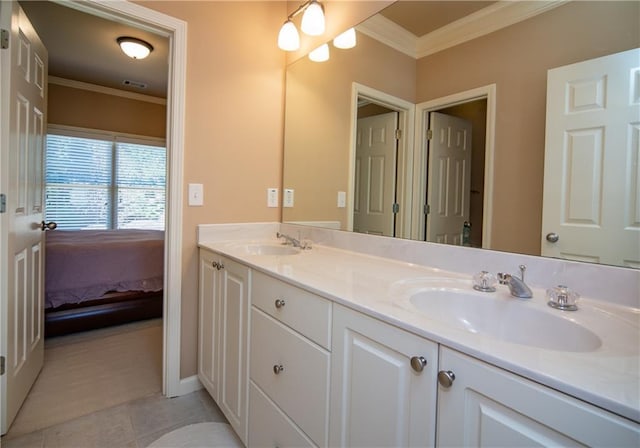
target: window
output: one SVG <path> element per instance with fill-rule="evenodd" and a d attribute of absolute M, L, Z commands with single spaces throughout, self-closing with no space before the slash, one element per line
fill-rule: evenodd
<path fill-rule="evenodd" d="M 166 147 L 139 140 L 126 139 L 119 136 L 97 134 L 79 136 L 53 133 L 47 136 L 45 170 L 46 188 L 45 193 L 46 221 L 55 221 L 60 229 L 115 229 L 130 228 L 163 230 L 165 218 Z"/>

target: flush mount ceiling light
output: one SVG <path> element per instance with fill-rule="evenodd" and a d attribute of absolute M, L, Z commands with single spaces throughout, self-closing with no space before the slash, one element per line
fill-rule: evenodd
<path fill-rule="evenodd" d="M 356 33 L 354 28 L 351 28 L 334 38 L 333 44 L 336 48 L 343 49 L 348 49 L 356 47 Z"/>
<path fill-rule="evenodd" d="M 309 59 L 315 62 L 324 62 L 328 60 L 330 56 L 329 51 L 329 46 L 325 43 L 319 47 L 309 53 Z"/>
<path fill-rule="evenodd" d="M 309 0 L 303 4 L 287 17 L 287 19 L 280 30 L 278 37 L 278 47 L 283 50 L 288 51 L 294 51 L 300 49 L 300 39 L 297 28 L 291 20 L 304 11 L 301 24 L 301 29 L 306 35 L 317 36 L 323 34 L 325 30 L 325 19 L 322 5 L 316 0 Z"/>
<path fill-rule="evenodd" d="M 118 37 L 117 41 L 120 47 L 125 54 L 130 57 L 134 59 L 143 59 L 147 57 L 153 49 L 152 45 L 145 41 L 137 38 L 131 37 L 123 37 Z"/>

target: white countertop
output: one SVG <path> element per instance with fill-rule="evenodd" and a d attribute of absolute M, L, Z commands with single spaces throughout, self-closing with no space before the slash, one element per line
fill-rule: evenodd
<path fill-rule="evenodd" d="M 217 252 L 295 285 L 409 331 L 588 402 L 640 423 L 640 309 L 584 298 L 579 303 L 580 309 L 575 312 L 565 312 L 552 309 L 546 305 L 545 291 L 533 287 L 534 297 L 529 300 L 512 298 L 506 286 L 499 286 L 493 298 L 533 309 L 569 320 L 590 330 L 602 340 L 601 346 L 593 351 L 580 352 L 546 349 L 502 341 L 494 337 L 475 333 L 430 317 L 426 314 L 415 309 L 408 299 L 413 285 L 438 279 L 445 281 L 449 279 L 460 288 L 472 291 L 470 276 L 415 264 L 392 260 L 315 244 L 313 248 L 294 255 L 250 255 L 242 247 L 242 240 L 201 242 L 198 246 Z"/>

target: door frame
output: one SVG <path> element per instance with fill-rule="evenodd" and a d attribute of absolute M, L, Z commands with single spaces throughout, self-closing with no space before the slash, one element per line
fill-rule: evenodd
<path fill-rule="evenodd" d="M 396 237 L 409 238 L 411 231 L 411 215 L 412 207 L 402 206 L 408 204 L 413 195 L 413 173 L 412 166 L 414 154 L 414 146 L 415 104 L 410 102 L 356 82 L 352 82 L 351 101 L 349 156 L 349 173 L 347 205 L 347 230 L 353 231 L 353 216 L 355 200 L 355 175 L 358 99 L 363 98 L 399 113 L 398 125 L 402 135 L 398 143 L 398 154 L 396 162 L 396 198 L 401 208 L 396 220 Z"/>
<path fill-rule="evenodd" d="M 169 397 L 185 394 L 199 388 L 194 383 L 180 380 L 181 323 L 182 243 L 183 173 L 186 78 L 187 39 L 187 25 L 184 21 L 124 0 L 109 1 L 99 0 L 81 0 L 72 2 L 59 0 L 52 0 L 64 6 L 72 8 L 110 20 L 124 23 L 162 35 L 170 40 L 170 51 L 168 68 L 167 127 L 166 145 L 168 153 L 167 162 L 167 193 L 165 231 L 163 312 L 163 342 L 162 393 Z M 7 261 L 6 240 L 8 230 L 5 215 L 0 215 L 0 272 L 5 274 Z M 0 138 L 4 141 L 8 131 L 8 118 L 3 115 L 0 130 Z M 2 290 L 0 300 L 0 311 L 6 311 L 7 300 L 6 291 Z M 0 97 L 6 96 L 8 83 L 3 76 Z M 7 180 L 0 170 L 0 184 L 3 192 L 7 191 L 6 186 Z M 6 333 L 6 324 L 0 319 L 0 334 Z M 5 160 L 5 151 L 1 152 L 0 159 Z M 4 356 L 4 347 L 0 347 Z M 2 312 L 3 320 L 6 313 Z"/>
<path fill-rule="evenodd" d="M 416 132 L 415 137 L 414 171 L 413 176 L 415 180 L 412 200 L 413 208 L 411 228 L 412 230 L 411 239 L 424 240 L 426 218 L 424 212 L 424 205 L 426 200 L 427 176 L 427 134 L 429 113 L 448 107 L 483 99 L 487 100 L 484 180 L 482 248 L 491 248 L 494 161 L 495 144 L 496 84 L 491 84 L 416 104 L 415 125 Z"/>

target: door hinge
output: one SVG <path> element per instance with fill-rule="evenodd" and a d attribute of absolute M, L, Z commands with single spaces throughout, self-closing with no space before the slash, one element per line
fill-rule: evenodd
<path fill-rule="evenodd" d="M 0 376 L 1 376 L 5 374 L 5 356 L 0 356 Z"/>
<path fill-rule="evenodd" d="M 6 195 L 4 194 L 0 194 L 0 213 L 5 213 L 6 211 Z"/>
<path fill-rule="evenodd" d="M 427 140 L 431 140 L 433 137 L 433 130 L 429 129 L 428 129 L 426 133 L 426 138 Z"/>
<path fill-rule="evenodd" d="M 395 132 L 395 138 L 396 140 L 400 140 L 402 137 L 402 130 L 400 129 L 396 129 Z"/>
<path fill-rule="evenodd" d="M 392 206 L 392 212 L 395 214 L 399 213 L 399 207 L 400 207 L 398 203 L 394 203 Z"/>
<path fill-rule="evenodd" d="M 0 48 L 3 49 L 8 49 L 9 47 L 9 43 L 10 35 L 9 31 L 5 29 L 1 29 L 0 32 Z"/>
<path fill-rule="evenodd" d="M 430 213 L 430 206 L 429 204 L 425 204 L 423 207 L 423 212 L 426 216 L 427 215 Z"/>

